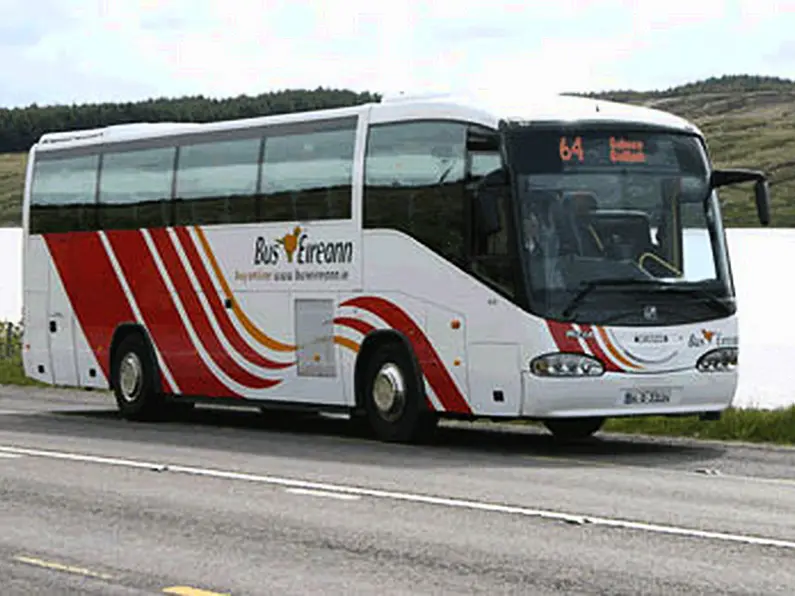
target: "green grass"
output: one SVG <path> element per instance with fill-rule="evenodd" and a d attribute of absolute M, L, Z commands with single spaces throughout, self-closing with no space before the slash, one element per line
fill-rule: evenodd
<path fill-rule="evenodd" d="M 795 445 L 795 405 L 791 407 L 768 410 L 737 408 L 728 408 L 719 421 L 700 421 L 695 417 L 670 418 L 660 417 L 630 418 L 612 419 L 606 423 L 603 430 L 609 432 L 665 436 L 686 437 L 705 440 L 736 441 L 755 443 L 767 443 L 783 445 Z"/>
<path fill-rule="evenodd" d="M 25 169 L 27 161 L 27 154 L 0 154 L 0 227 L 21 226 L 21 204 L 22 192 L 24 185 Z"/>
<path fill-rule="evenodd" d="M 19 327 L 16 327 L 17 333 L 13 335 L 9 346 L 7 334 L 7 322 L 0 321 L 0 385 L 46 386 L 36 381 L 25 377 L 22 363 Z"/>

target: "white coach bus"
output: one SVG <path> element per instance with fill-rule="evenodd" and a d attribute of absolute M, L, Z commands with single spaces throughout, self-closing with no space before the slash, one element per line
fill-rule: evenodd
<path fill-rule="evenodd" d="M 606 418 L 647 415 L 695 415 L 714 420 L 732 401 L 737 381 L 738 338 L 734 287 L 716 187 L 752 181 L 760 222 L 769 223 L 769 193 L 764 175 L 751 170 L 713 170 L 702 133 L 693 124 L 664 112 L 596 100 L 561 96 L 508 107 L 448 98 L 403 98 L 354 107 L 204 124 L 139 124 L 43 135 L 30 151 L 24 198 L 24 368 L 28 377 L 50 384 L 112 390 L 123 417 L 147 420 L 206 399 L 214 403 L 348 412 L 385 441 L 413 441 L 425 435 L 442 417 L 540 420 L 557 437 L 584 437 L 598 431 Z"/>

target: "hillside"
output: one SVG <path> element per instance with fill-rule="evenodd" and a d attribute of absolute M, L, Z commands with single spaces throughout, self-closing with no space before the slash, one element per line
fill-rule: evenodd
<path fill-rule="evenodd" d="M 666 90 L 652 91 L 616 91 L 582 94 L 663 109 L 692 120 L 706 133 L 712 157 L 718 166 L 752 167 L 764 170 L 771 178 L 773 227 L 795 227 L 795 82 L 771 77 L 731 76 L 696 82 Z M 133 104 L 113 104 L 78 106 L 31 107 L 17 110 L 0 110 L 0 226 L 19 226 L 19 206 L 26 158 L 23 152 L 43 130 L 89 127 L 140 120 L 212 121 L 224 118 L 245 117 L 315 108 L 351 105 L 378 99 L 378 95 L 318 89 L 314 90 L 298 90 L 221 100 L 198 98 L 161 99 Z M 724 215 L 730 227 L 758 226 L 752 196 L 751 185 L 742 189 L 723 190 L 721 194 L 725 201 Z"/>
<path fill-rule="evenodd" d="M 712 158 L 718 167 L 747 167 L 764 170 L 771 179 L 772 217 L 771 225 L 775 227 L 795 227 L 795 81 L 766 77 L 735 76 L 710 79 L 662 91 L 641 92 L 621 91 L 586 94 L 592 96 L 661 109 L 694 121 L 705 133 Z M 724 200 L 724 216 L 728 225 L 734 227 L 757 226 L 752 185 L 721 190 L 721 196 Z"/>

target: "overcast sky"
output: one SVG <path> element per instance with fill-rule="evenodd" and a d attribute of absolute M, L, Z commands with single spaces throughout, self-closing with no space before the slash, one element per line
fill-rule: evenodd
<path fill-rule="evenodd" d="M 795 78 L 795 0 L 523 0 L 315 0 L 0 0 L 0 106 L 135 100 L 155 96 L 198 94 L 218 97 L 260 93 L 285 88 L 325 86 L 386 93 L 483 87 L 519 91 L 584 91 L 622 88 L 643 89 L 661 88 L 723 74 L 761 74 Z"/>

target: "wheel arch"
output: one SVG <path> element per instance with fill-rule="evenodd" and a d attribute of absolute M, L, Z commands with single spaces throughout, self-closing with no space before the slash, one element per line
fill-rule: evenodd
<path fill-rule="evenodd" d="M 367 334 L 362 342 L 355 361 L 354 370 L 354 386 L 355 406 L 358 411 L 364 410 L 364 386 L 368 361 L 379 348 L 388 344 L 396 344 L 401 346 L 410 360 L 412 367 L 412 373 L 416 380 L 417 385 L 423 397 L 426 397 L 423 372 L 414 349 L 410 341 L 403 333 L 393 329 L 377 329 Z M 423 399 L 423 403 L 428 401 Z"/>

